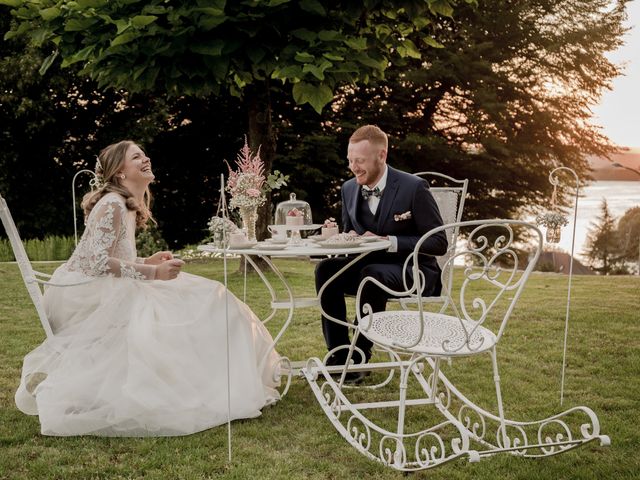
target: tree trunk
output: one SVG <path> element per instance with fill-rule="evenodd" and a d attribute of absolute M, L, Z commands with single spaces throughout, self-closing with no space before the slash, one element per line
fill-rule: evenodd
<path fill-rule="evenodd" d="M 264 163 L 265 175 L 269 175 L 272 170 L 275 153 L 276 143 L 272 125 L 272 116 L 271 103 L 268 80 L 261 82 L 256 82 L 246 88 L 244 92 L 248 115 L 248 129 L 249 145 L 254 152 L 260 146 L 260 157 Z M 258 209 L 258 219 L 256 229 L 257 239 L 262 240 L 268 236 L 267 225 L 271 223 L 271 195 L 269 192 L 265 204 Z"/>
<path fill-rule="evenodd" d="M 248 120 L 248 139 L 251 150 L 255 152 L 260 147 L 260 157 L 264 163 L 265 176 L 269 175 L 272 170 L 276 146 L 275 137 L 272 126 L 272 116 L 269 81 L 265 80 L 261 82 L 255 82 L 244 89 L 244 103 L 247 108 Z M 264 240 L 268 235 L 267 227 L 271 222 L 271 195 L 269 191 L 264 205 L 258 208 L 258 216 L 256 226 L 256 236 L 258 240 Z M 265 262 L 254 256 L 255 263 L 262 269 L 267 266 Z M 251 274 L 254 270 L 251 265 L 247 265 L 247 272 Z M 244 271 L 244 261 L 240 261 L 239 271 Z"/>

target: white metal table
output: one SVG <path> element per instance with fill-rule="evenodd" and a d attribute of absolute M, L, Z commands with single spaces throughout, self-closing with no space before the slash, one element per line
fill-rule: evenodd
<path fill-rule="evenodd" d="M 210 244 L 198 246 L 198 250 L 212 253 L 240 255 L 250 264 L 254 267 L 270 294 L 272 312 L 262 321 L 265 323 L 272 319 L 279 310 L 289 310 L 286 320 L 275 337 L 270 349 L 266 353 L 262 360 L 263 363 L 269 354 L 275 347 L 290 325 L 296 308 L 319 307 L 323 315 L 338 323 L 345 324 L 344 321 L 331 317 L 322 310 L 319 299 L 327 286 L 353 264 L 365 256 L 375 251 L 387 250 L 390 245 L 389 240 L 368 241 L 357 246 L 341 247 L 333 247 L 321 246 L 314 242 L 307 240 L 300 245 L 288 245 L 284 248 L 276 245 L 271 247 L 269 243 L 262 242 L 251 248 L 220 248 Z M 329 256 L 335 255 L 353 255 L 352 259 L 323 285 L 315 297 L 304 297 L 296 296 L 286 277 L 273 262 L 271 257 L 286 258 Z M 286 293 L 284 298 L 278 298 L 276 290 L 254 258 L 262 259 L 279 281 Z M 283 356 L 284 361 L 289 367 L 288 381 L 282 395 L 288 390 L 292 374 L 297 372 L 305 365 L 306 359 L 294 362 Z"/>

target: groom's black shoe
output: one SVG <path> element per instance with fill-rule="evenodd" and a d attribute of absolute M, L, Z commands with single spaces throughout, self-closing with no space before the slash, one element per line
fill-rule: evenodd
<path fill-rule="evenodd" d="M 349 372 L 345 377 L 344 384 L 357 385 L 363 382 L 365 378 L 369 376 L 371 372 L 369 371 L 361 371 L 357 372 Z"/>
<path fill-rule="evenodd" d="M 344 383 L 355 385 L 360 384 L 366 377 L 370 375 L 371 371 L 357 371 L 355 372 L 348 372 L 345 376 Z M 347 355 L 346 351 L 338 351 L 329 357 L 326 362 L 326 366 L 341 366 L 345 364 Z M 356 365 L 361 364 L 361 355 L 355 351 L 352 359 Z M 331 373 L 332 378 L 338 382 L 342 374 L 342 371 Z M 365 359 L 364 363 L 368 363 L 371 357 L 371 351 L 365 351 Z"/>

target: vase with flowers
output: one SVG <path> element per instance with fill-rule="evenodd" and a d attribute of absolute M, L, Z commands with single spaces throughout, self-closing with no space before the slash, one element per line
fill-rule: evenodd
<path fill-rule="evenodd" d="M 536 222 L 537 224 L 546 228 L 546 241 L 549 243 L 558 243 L 560 240 L 562 227 L 567 225 L 568 221 L 566 217 L 560 213 L 556 212 L 547 212 L 536 217 Z"/>
<path fill-rule="evenodd" d="M 208 227 L 215 247 L 220 248 L 226 248 L 228 245 L 230 235 L 238 231 L 237 226 L 232 221 L 227 218 L 216 215 L 209 220 Z"/>
<path fill-rule="evenodd" d="M 264 163 L 260 157 L 260 146 L 255 153 L 249 148 L 246 135 L 244 145 L 236 157 L 237 170 L 233 170 L 228 164 L 229 176 L 226 189 L 231 194 L 230 207 L 238 209 L 247 235 L 247 241 L 256 242 L 256 232 L 257 212 L 258 208 L 265 203 L 267 193 L 287 184 L 288 177 L 276 170 L 267 176 L 264 170 Z"/>

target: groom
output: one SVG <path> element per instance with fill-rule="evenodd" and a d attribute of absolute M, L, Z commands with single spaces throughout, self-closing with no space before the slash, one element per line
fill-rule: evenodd
<path fill-rule="evenodd" d="M 386 134 L 377 126 L 367 125 L 357 129 L 350 138 L 348 148 L 349 168 L 355 177 L 344 183 L 341 191 L 343 231 L 364 235 L 378 235 L 392 242 L 388 250 L 369 254 L 335 279 L 323 292 L 321 303 L 324 312 L 346 322 L 345 294 L 355 295 L 361 280 L 370 275 L 394 290 L 405 290 L 402 275 L 404 261 L 413 250 L 420 237 L 431 229 L 442 225 L 441 215 L 426 182 L 422 179 L 387 166 L 388 139 Z M 439 232 L 428 239 L 420 250 L 429 255 L 421 255 L 419 268 L 426 278 L 423 296 L 439 295 L 441 290 L 440 269 L 433 255 L 443 255 L 448 247 L 445 232 Z M 350 344 L 348 327 L 336 323 L 323 316 L 322 321 L 323 332 L 328 349 Z M 320 289 L 322 285 L 351 259 L 346 257 L 336 257 L 323 260 L 318 264 L 315 272 L 316 290 Z M 384 311 L 389 294 L 369 282 L 361 294 L 361 304 L 369 303 L 374 312 Z M 370 359 L 372 343 L 361 334 L 356 344 L 365 354 L 365 363 Z M 348 349 L 341 349 L 330 357 L 326 363 L 332 365 L 345 364 Z M 362 359 L 355 355 L 353 361 L 360 363 Z M 412 278 L 407 278 L 408 285 L 412 285 Z"/>

